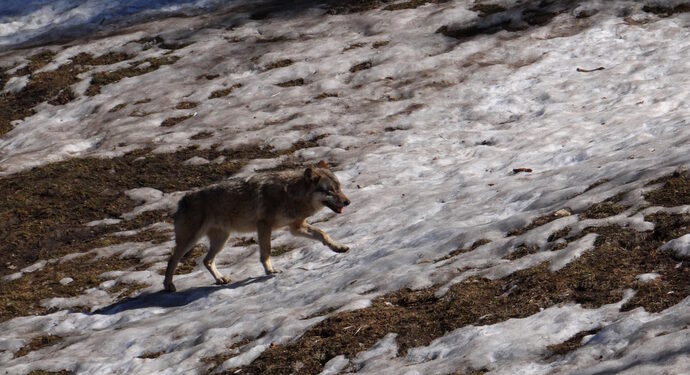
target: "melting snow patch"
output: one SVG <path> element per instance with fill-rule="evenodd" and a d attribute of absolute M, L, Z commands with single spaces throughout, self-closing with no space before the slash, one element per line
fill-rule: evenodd
<path fill-rule="evenodd" d="M 640 282 L 644 283 L 652 281 L 657 280 L 661 275 L 657 273 L 643 273 L 645 274 L 640 274 L 636 276 L 636 280 Z"/>
<path fill-rule="evenodd" d="M 690 258 L 690 233 L 683 236 L 670 241 L 665 244 L 660 248 L 663 250 L 672 251 L 676 257 L 681 258 Z"/>

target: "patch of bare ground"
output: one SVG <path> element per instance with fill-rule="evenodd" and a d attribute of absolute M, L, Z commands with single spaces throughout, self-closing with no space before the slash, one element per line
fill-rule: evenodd
<path fill-rule="evenodd" d="M 211 138 L 214 134 L 213 132 L 207 131 L 204 131 L 197 133 L 192 136 L 191 137 L 192 140 L 197 140 Z"/>
<path fill-rule="evenodd" d="M 435 263 L 449 259 L 457 256 L 461 254 L 469 252 L 483 245 L 487 244 L 491 242 L 491 240 L 485 239 L 481 239 L 476 241 L 468 248 L 459 248 L 454 250 L 450 252 L 446 255 L 442 257 L 438 258 L 434 260 Z"/>
<path fill-rule="evenodd" d="M 351 44 L 347 47 L 343 49 L 343 52 L 348 51 L 354 49 L 360 48 L 366 46 L 366 43 L 363 43 L 359 42 L 357 43 L 353 43 Z"/>
<path fill-rule="evenodd" d="M 338 97 L 338 93 L 324 92 L 313 98 L 318 100 L 327 98 L 332 97 Z"/>
<path fill-rule="evenodd" d="M 90 253 L 74 259 L 62 262 L 48 263 L 42 269 L 29 273 L 23 274 L 21 278 L 9 281 L 4 281 L 0 287 L 0 322 L 14 317 L 49 313 L 54 310 L 41 306 L 42 299 L 58 297 L 74 297 L 82 294 L 86 289 L 98 287 L 101 282 L 106 281 L 98 276 L 105 272 L 117 270 L 131 270 L 144 268 L 139 258 L 120 258 L 114 257 L 96 258 L 94 254 Z M 160 243 L 170 240 L 172 234 L 150 230 L 142 232 L 132 236 L 106 236 L 87 243 L 94 248 L 128 242 L 146 242 Z M 119 284 L 108 292 L 124 295 L 140 289 L 144 285 L 132 284 Z M 63 278 L 72 278 L 72 282 L 65 284 L 59 283 Z"/>
<path fill-rule="evenodd" d="M 44 370 L 34 370 L 27 374 L 30 375 L 70 375 L 74 374 L 73 372 L 66 370 L 62 370 L 57 372 L 53 372 Z"/>
<path fill-rule="evenodd" d="M 286 67 L 291 65 L 295 62 L 294 61 L 290 59 L 280 59 L 282 60 L 275 61 L 268 64 L 264 67 L 265 72 L 266 71 L 279 68 Z"/>
<path fill-rule="evenodd" d="M 532 245 L 520 244 L 512 251 L 503 257 L 503 259 L 511 260 L 515 260 L 531 254 L 537 253 L 539 250 L 539 246 Z"/>
<path fill-rule="evenodd" d="M 247 338 L 243 338 L 230 345 L 227 346 L 227 351 L 216 355 L 211 357 L 206 357 L 201 359 L 201 362 L 210 367 L 207 373 L 211 373 L 214 371 L 227 360 L 235 356 L 240 353 L 242 347 L 246 345 L 252 341 Z M 267 333 L 264 331 L 252 340 L 259 339 Z"/>
<path fill-rule="evenodd" d="M 486 3 L 476 3 L 470 9 L 473 11 L 478 12 L 481 17 L 484 17 L 493 14 L 502 12 L 506 10 L 506 8 L 498 4 Z"/>
<path fill-rule="evenodd" d="M 209 97 L 209 99 L 224 97 L 230 94 L 235 88 L 239 88 L 242 87 L 242 83 L 236 83 L 231 86 L 231 87 L 223 89 L 216 90 L 211 93 Z"/>
<path fill-rule="evenodd" d="M 304 86 L 305 82 L 303 78 L 299 78 L 297 79 L 291 80 L 275 84 L 277 85 L 275 86 L 284 87 Z"/>
<path fill-rule="evenodd" d="M 537 5 L 531 2 L 519 3 L 514 7 L 510 9 L 506 9 L 499 5 L 487 4 L 477 4 L 471 9 L 480 13 L 480 18 L 471 23 L 460 26 L 446 25 L 439 28 L 436 32 L 452 38 L 458 39 L 463 41 L 476 36 L 483 35 L 490 35 L 502 31 L 514 32 L 526 30 L 535 27 L 543 26 L 549 23 L 559 14 L 570 11 L 578 2 L 558 1 L 550 1 L 548 2 L 542 2 Z M 508 13 L 515 13 L 519 12 L 520 17 L 499 17 L 491 18 L 486 16 L 503 12 Z"/>
<path fill-rule="evenodd" d="M 189 101 L 185 101 L 178 103 L 175 107 L 175 109 L 190 109 L 194 108 L 198 106 L 198 103 Z"/>
<path fill-rule="evenodd" d="M 508 236 L 517 236 L 525 233 L 533 229 L 549 223 L 559 218 L 570 215 L 570 212 L 566 210 L 560 210 L 553 213 L 541 216 L 535 219 L 529 224 L 525 227 L 512 230 L 508 232 Z"/>
<path fill-rule="evenodd" d="M 656 184 L 663 183 L 662 187 L 656 190 L 649 192 L 644 195 L 645 200 L 652 204 L 660 206 L 670 207 L 687 204 L 690 204 L 690 172 L 684 170 L 674 172 L 673 174 L 651 182 L 650 184 Z"/>
<path fill-rule="evenodd" d="M 190 115 L 181 116 L 175 117 L 171 117 L 166 119 L 161 122 L 161 126 L 164 127 L 171 127 L 176 125 L 194 116 L 190 114 Z"/>
<path fill-rule="evenodd" d="M 108 112 L 111 113 L 117 112 L 122 109 L 126 107 L 129 104 L 125 103 L 121 103 L 111 108 Z"/>
<path fill-rule="evenodd" d="M 353 66 L 349 69 L 350 73 L 354 73 L 363 70 L 370 69 L 373 65 L 371 61 L 364 61 L 366 62 L 359 63 Z"/>
<path fill-rule="evenodd" d="M 62 337 L 54 335 L 47 335 L 33 338 L 29 343 L 24 346 L 14 353 L 14 358 L 22 357 L 33 351 L 36 351 L 54 345 L 62 339 Z"/>
<path fill-rule="evenodd" d="M 180 56 L 164 56 L 160 57 L 154 57 L 131 63 L 129 67 L 121 68 L 114 71 L 99 72 L 94 74 L 91 78 L 90 85 L 86 91 L 86 95 L 93 96 L 100 93 L 102 87 L 119 81 L 125 78 L 133 77 L 149 73 L 159 69 L 161 66 L 173 64 L 179 60 Z"/>
<path fill-rule="evenodd" d="M 244 374 L 279 374 L 290 372 L 297 363 L 301 364 L 300 374 L 318 374 L 327 361 L 339 354 L 353 359 L 357 353 L 368 349 L 388 333 L 396 333 L 400 356 L 410 348 L 428 345 L 434 339 L 463 326 L 494 324 L 512 318 L 524 318 L 552 306 L 565 303 L 577 303 L 586 308 L 595 308 L 620 301 L 626 289 L 635 289 L 637 294 L 622 306 L 621 311 L 641 307 L 650 312 L 659 312 L 678 303 L 690 294 L 690 268 L 684 264 L 677 268 L 678 261 L 668 252 L 657 250 L 667 241 L 690 232 L 690 215 L 656 214 L 644 218 L 656 224 L 654 230 L 642 232 L 616 226 L 586 228 L 583 233 L 598 233 L 594 247 L 556 272 L 549 272 L 547 262 L 519 271 L 501 279 L 491 280 L 475 277 L 454 285 L 441 297 L 435 297 L 435 288 L 396 291 L 375 299 L 368 308 L 335 314 L 312 327 L 300 337 L 290 342 L 269 347 L 255 361 L 241 369 Z M 575 349 L 581 341 L 577 336 L 564 343 L 544 349 L 549 353 L 561 354 Z M 653 282 L 641 283 L 636 280 L 637 274 L 657 272 L 662 276 Z"/>
<path fill-rule="evenodd" d="M 450 0 L 410 0 L 396 3 L 391 0 L 353 0 L 355 1 L 339 2 L 332 2 L 328 14 L 347 14 L 367 11 L 377 9 L 385 5 L 382 10 L 392 11 L 409 9 L 413 9 L 429 3 L 444 3 Z"/>
<path fill-rule="evenodd" d="M 584 212 L 578 215 L 584 219 L 600 219 L 608 217 L 617 215 L 625 211 L 626 208 L 621 204 L 609 201 L 604 201 L 591 206 Z"/>
<path fill-rule="evenodd" d="M 182 259 L 180 263 L 176 269 L 175 275 L 187 274 L 192 272 L 197 265 L 197 261 L 201 256 L 205 255 L 209 248 L 201 244 L 196 244 Z M 165 274 L 165 270 L 158 270 L 161 275 Z"/>
<path fill-rule="evenodd" d="M 372 43 L 372 48 L 377 49 L 381 48 L 389 44 L 390 42 L 386 40 L 382 41 L 379 41 Z"/>
<path fill-rule="evenodd" d="M 643 11 L 655 14 L 661 17 L 669 17 L 675 14 L 682 13 L 690 12 L 690 2 L 687 2 L 675 5 L 665 4 L 662 2 L 653 2 L 655 3 L 643 6 Z"/>
<path fill-rule="evenodd" d="M 583 331 L 579 332 L 572 337 L 565 341 L 561 343 L 547 346 L 548 353 L 545 358 L 550 358 L 556 356 L 564 355 L 578 349 L 583 346 L 582 340 L 586 336 L 595 334 L 600 331 L 600 328 L 595 328 L 595 329 Z"/>
<path fill-rule="evenodd" d="M 165 352 L 148 352 L 138 356 L 138 358 L 147 359 L 154 359 L 159 357 L 163 354 L 165 354 Z"/>
<path fill-rule="evenodd" d="M 112 64 L 129 59 L 134 56 L 122 53 L 109 53 L 96 57 L 86 53 L 82 53 L 71 58 L 71 62 L 60 66 L 54 70 L 42 72 L 36 72 L 52 61 L 55 54 L 49 50 L 29 57 L 27 65 L 16 72 L 15 76 L 29 75 L 29 79 L 25 87 L 17 92 L 5 92 L 0 94 L 0 136 L 8 132 L 12 129 L 11 121 L 23 119 L 34 114 L 34 106 L 46 101 L 53 105 L 63 105 L 77 98 L 70 86 L 79 81 L 77 75 L 91 69 L 91 66 Z"/>

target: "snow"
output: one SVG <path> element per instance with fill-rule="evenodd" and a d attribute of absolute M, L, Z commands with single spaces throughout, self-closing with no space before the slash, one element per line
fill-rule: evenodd
<path fill-rule="evenodd" d="M 665 244 L 660 248 L 663 250 L 668 250 L 672 251 L 676 257 L 682 258 L 686 258 L 690 257 L 690 233 L 679 238 L 672 240 Z"/>
<path fill-rule="evenodd" d="M 201 358 L 221 353 L 237 337 L 254 338 L 241 353 L 222 364 L 224 369 L 249 363 L 271 344 L 288 343 L 322 318 L 301 320 L 327 307 L 345 310 L 366 307 L 375 296 L 406 287 L 415 289 L 442 284 L 444 288 L 477 274 L 495 279 L 548 260 L 555 271 L 592 247 L 596 235 L 589 235 L 556 252 L 541 251 L 511 262 L 501 258 L 522 242 L 543 248 L 550 233 L 569 225 L 575 233 L 588 226 L 623 224 L 642 231 L 652 228 L 642 215 L 661 208 L 632 209 L 612 218 L 583 220 L 571 214 L 515 238 L 505 234 L 542 215 L 564 209 L 576 212 L 622 191 L 633 190 L 630 202 L 640 205 L 645 184 L 690 163 L 690 90 L 690 32 L 687 14 L 662 19 L 642 12 L 638 2 L 583 1 L 574 12 L 600 9 L 585 28 L 567 13 L 545 26 L 518 33 L 501 32 L 460 41 L 435 32 L 441 25 L 464 25 L 476 18 L 469 1 L 456 1 L 392 13 L 380 10 L 346 15 L 328 15 L 321 9 L 281 14 L 262 21 L 249 20 L 247 14 L 207 14 L 205 18 L 161 19 L 58 51 L 57 60 L 111 46 L 138 52 L 137 60 L 162 54 L 129 42 L 163 31 L 196 42 L 172 53 L 182 58 L 151 73 L 104 86 L 99 96 L 82 96 L 63 106 L 42 105 L 0 140 L 0 173 L 6 175 L 70 157 L 85 156 L 115 157 L 135 148 L 153 147 L 156 153 L 193 145 L 234 147 L 254 144 L 286 149 L 298 140 L 323 135 L 318 147 L 297 151 L 299 160 L 334 162 L 345 192 L 353 202 L 343 216 L 323 211 L 310 219 L 351 250 L 344 254 L 334 254 L 320 244 L 296 239 L 283 231 L 274 233 L 273 243 L 294 245 L 295 251 L 272 261 L 283 273 L 274 277 L 264 277 L 256 246 L 228 246 L 216 259 L 220 270 L 234 279 L 229 287 L 215 287 L 203 266 L 175 278 L 178 293 L 161 295 L 162 277 L 154 271 L 163 268 L 173 243 L 136 243 L 95 250 L 101 256 L 139 255 L 149 270 L 106 274 L 117 282 L 138 282 L 148 285 L 136 299 L 113 305 L 113 297 L 96 287 L 75 298 L 46 300 L 45 306 L 67 307 L 83 302 L 94 308 L 90 313 L 60 311 L 46 316 L 19 317 L 0 324 L 0 368 L 9 373 L 25 374 L 35 369 L 71 370 L 80 373 L 203 373 Z M 395 339 L 390 335 L 351 361 L 365 373 L 439 373 L 460 368 L 488 368 L 492 374 L 621 373 L 685 372 L 690 366 L 686 354 L 690 312 L 688 299 L 661 313 L 618 310 L 624 301 L 590 310 L 572 304 L 551 307 L 532 316 L 479 327 L 464 326 L 401 358 L 393 358 Z M 11 45 L 75 26 L 94 28 L 105 18 L 105 28 L 149 16 L 214 9 L 215 1 L 35 1 L 0 4 L 0 45 Z M 128 219 L 148 210 L 173 209 L 184 192 L 165 193 L 146 187 L 127 191 L 140 205 L 122 218 Z M 588 345 L 553 363 L 540 360 L 545 347 L 601 326 Z M 12 353 L 33 337 L 47 334 L 80 338 L 53 350 L 14 358 Z M 159 126 L 163 119 L 192 112 L 170 109 L 182 100 L 199 102 L 194 119 L 168 129 Z M 147 98 L 153 100 L 136 108 L 149 115 L 133 117 L 107 111 L 115 105 Z M 486 238 L 490 243 L 438 265 L 426 261 Z M 210 92 L 241 83 L 229 96 L 208 100 Z M 617 12 L 624 7 L 645 24 L 626 24 Z M 287 57 L 296 63 L 280 69 L 264 70 L 264 65 Z M 335 357 L 323 372 L 336 372 L 349 364 Z M 258 166 L 277 164 L 260 160 L 245 167 L 238 175 L 247 176 Z M 687 253 L 686 235 L 666 247 Z M 275 84 L 303 77 L 306 85 L 283 88 Z M 190 141 L 200 129 L 215 133 L 211 139 Z M 350 67 L 371 60 L 372 68 L 350 74 Z M 13 61 L 26 51 L 7 51 L 0 56 Z M 201 74 L 221 74 L 216 80 L 196 80 Z M 164 352 L 156 359 L 137 358 L 144 353 Z M 384 48 L 370 48 L 373 41 L 390 41 Z M 327 90 L 339 97 L 313 99 Z M 587 187 L 604 178 L 609 181 L 589 191 Z M 527 167 L 534 172 L 514 174 L 512 169 Z M 354 43 L 367 43 L 364 47 L 342 51 Z M 575 70 L 601 67 L 605 70 L 586 73 Z"/>

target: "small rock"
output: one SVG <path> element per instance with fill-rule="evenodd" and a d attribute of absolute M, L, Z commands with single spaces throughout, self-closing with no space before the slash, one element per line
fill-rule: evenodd
<path fill-rule="evenodd" d="M 567 209 L 560 209 L 554 213 L 554 217 L 560 218 L 563 217 L 570 216 L 571 214 L 571 212 Z"/>
<path fill-rule="evenodd" d="M 62 285 L 67 285 L 73 282 L 74 281 L 73 279 L 69 277 L 64 277 L 66 278 L 63 278 L 58 282 Z"/>

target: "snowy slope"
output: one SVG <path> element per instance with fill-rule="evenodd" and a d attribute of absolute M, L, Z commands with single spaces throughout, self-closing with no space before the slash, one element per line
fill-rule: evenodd
<path fill-rule="evenodd" d="M 7 174 L 70 157 L 90 155 L 116 156 L 137 148 L 152 146 L 160 153 L 186 146 L 198 129 L 213 130 L 214 138 L 194 142 L 203 146 L 261 144 L 284 150 L 298 140 L 323 135 L 318 147 L 297 151 L 298 157 L 312 161 L 326 159 L 337 164 L 337 173 L 352 204 L 343 216 L 322 211 L 314 220 L 335 239 L 351 246 L 347 254 L 335 254 L 320 245 L 275 232 L 273 242 L 299 248 L 273 264 L 285 272 L 274 278 L 263 278 L 256 247 L 227 247 L 218 259 L 222 271 L 241 283 L 225 288 L 208 287 L 211 278 L 203 268 L 175 278 L 179 293 L 155 295 L 96 314 L 59 312 L 44 316 L 20 317 L 0 324 L 0 368 L 9 373 L 27 373 L 36 368 L 84 373 L 190 373 L 205 368 L 198 360 L 222 352 L 233 339 L 267 333 L 222 366 L 227 369 L 249 363 L 271 344 L 289 342 L 324 317 L 302 319 L 328 307 L 343 310 L 366 307 L 373 297 L 393 290 L 453 284 L 475 274 L 496 278 L 556 256 L 556 252 L 525 258 L 528 264 L 500 259 L 517 243 L 505 233 L 540 215 L 566 207 L 577 211 L 626 189 L 642 189 L 646 183 L 690 163 L 690 74 L 690 20 L 687 13 L 665 18 L 641 11 L 641 3 L 586 1 L 543 26 L 516 32 L 506 31 L 459 40 L 436 32 L 442 26 L 462 27 L 478 19 L 469 1 L 457 1 L 392 12 L 380 10 L 331 16 L 322 7 L 278 14 L 265 20 L 252 20 L 244 13 L 156 21 L 101 39 L 56 50 L 55 62 L 42 69 L 51 70 L 81 52 L 129 51 L 139 47 L 128 42 L 159 33 L 195 43 L 173 52 L 182 59 L 153 72 L 103 87 L 101 95 L 80 97 L 64 106 L 43 105 L 0 140 L 0 173 Z M 448 373 L 460 367 L 486 368 L 496 374 L 604 373 L 657 373 L 662 366 L 671 373 L 684 373 L 690 365 L 682 354 L 663 363 L 640 359 L 658 352 L 688 350 L 689 299 L 661 313 L 619 312 L 620 303 L 589 310 L 574 304 L 552 307 L 532 316 L 481 327 L 465 326 L 399 359 L 387 354 L 395 340 L 382 341 L 379 354 L 366 357 L 361 373 Z M 91 19 L 106 11 L 126 17 L 128 7 L 110 2 L 87 11 L 82 8 L 102 2 L 59 2 L 47 13 L 45 2 L 35 1 L 28 16 L 12 1 L 0 23 L 0 42 L 13 43 L 75 19 Z M 567 363 L 539 361 L 540 349 L 602 324 L 607 326 L 597 343 L 569 357 Z M 68 345 L 14 359 L 11 353 L 32 337 L 47 333 L 71 338 Z M 427 261 L 485 238 L 494 241 L 439 268 Z M 202 103 L 192 110 L 176 110 L 175 115 L 196 115 L 172 129 L 159 126 L 175 104 L 186 99 Z M 163 277 L 151 270 L 115 276 L 150 284 L 143 294 L 160 291 Z M 149 98 L 145 117 L 130 117 L 108 110 L 115 105 Z M 173 207 L 180 194 L 152 195 L 150 207 Z M 159 257 L 173 247 L 169 243 L 134 247 Z M 524 234 L 523 240 L 543 244 L 553 228 Z M 242 83 L 227 97 L 207 100 L 212 91 Z M 21 62 L 25 52 L 11 50 L 1 55 L 4 62 Z M 95 293 L 83 295 L 96 308 L 109 305 Z M 242 171 L 278 164 L 277 160 L 257 160 Z M 295 64 L 265 71 L 269 63 L 290 58 Z M 164 9 L 177 10 L 192 2 L 159 2 Z M 586 8 L 600 12 L 584 20 L 573 16 Z M 276 84 L 302 78 L 305 85 L 283 88 Z M 138 59 L 161 55 L 161 50 L 139 51 Z M 156 359 L 136 358 L 148 352 L 165 352 Z M 351 67 L 369 61 L 372 68 L 351 72 Z M 618 220 L 643 227 L 639 216 Z M 220 74 L 219 80 L 198 80 L 201 74 Z M 587 187 L 604 178 L 609 182 L 585 193 Z M 621 346 L 632 346 L 623 356 L 613 355 Z M 514 174 L 512 168 L 530 168 L 534 172 Z M 315 100 L 322 93 L 337 93 L 337 97 Z M 568 216 L 557 225 L 573 224 L 577 219 Z M 76 83 L 75 92 L 84 93 L 87 85 Z M 623 10 L 636 22 L 624 21 Z M 126 246 L 103 252 L 132 250 Z M 580 252 L 592 245 L 584 240 Z"/>

